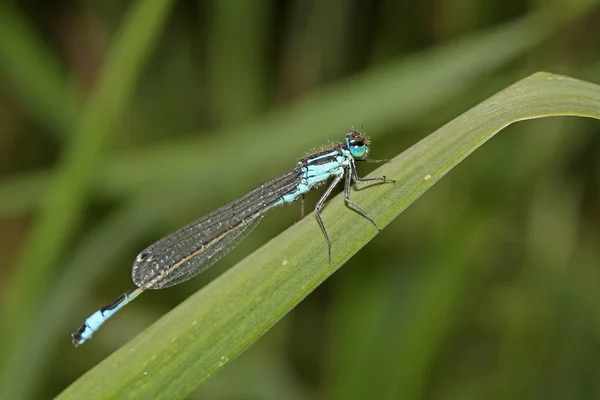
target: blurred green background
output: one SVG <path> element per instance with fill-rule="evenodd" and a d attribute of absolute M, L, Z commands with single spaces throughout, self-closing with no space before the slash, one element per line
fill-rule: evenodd
<path fill-rule="evenodd" d="M 299 205 L 274 210 L 243 244 L 201 277 L 173 288 L 146 293 L 112 319 L 87 345 L 73 350 L 69 336 L 89 314 L 132 286 L 129 266 L 139 250 L 156 239 L 287 170 L 313 146 L 342 139 L 348 127 L 362 128 L 373 137 L 372 157 L 390 159 L 449 120 L 515 81 L 541 69 L 600 83 L 600 6 L 598 1 L 398 1 L 386 0 L 60 1 L 23 0 L 0 2 L 0 184 L 1 398 L 49 399 L 169 310 L 298 219 Z M 474 154 L 426 194 L 261 339 L 199 389 L 191 398 L 216 399 L 600 399 L 600 143 L 598 122 L 576 118 L 551 118 L 512 125 Z M 309 194 L 307 207 L 313 207 L 320 193 Z M 363 164 L 362 175 L 374 168 Z"/>

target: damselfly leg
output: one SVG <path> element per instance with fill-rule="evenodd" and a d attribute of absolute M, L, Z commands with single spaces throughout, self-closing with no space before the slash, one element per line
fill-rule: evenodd
<path fill-rule="evenodd" d="M 340 175 L 335 175 L 334 179 L 323 195 L 318 201 L 315 209 L 316 213 L 317 219 L 325 237 L 328 247 L 329 264 L 331 262 L 331 243 L 320 213 L 321 208 L 335 187 L 340 181 L 343 177 Z"/>
<path fill-rule="evenodd" d="M 349 194 L 350 187 L 352 180 L 352 173 L 351 168 L 347 168 L 345 174 L 344 197 L 347 204 L 348 204 L 356 211 L 371 222 L 380 232 L 381 230 L 371 216 L 365 211 L 356 203 L 350 199 Z"/>

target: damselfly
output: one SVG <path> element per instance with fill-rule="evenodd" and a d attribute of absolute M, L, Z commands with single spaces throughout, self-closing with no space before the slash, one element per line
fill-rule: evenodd
<path fill-rule="evenodd" d="M 72 336 L 74 345 L 80 345 L 90 338 L 107 319 L 147 289 L 159 289 L 175 285 L 192 278 L 208 268 L 224 256 L 246 237 L 259 223 L 267 211 L 276 206 L 302 199 L 301 213 L 304 214 L 304 194 L 312 188 L 325 183 L 332 177 L 333 180 L 315 206 L 316 216 L 328 246 L 330 264 L 331 262 L 331 242 L 322 220 L 320 211 L 324 203 L 339 182 L 344 178 L 345 182 L 343 193 L 347 204 L 367 219 L 378 229 L 377 224 L 362 208 L 349 198 L 349 190 L 352 182 L 394 182 L 386 177 L 368 178 L 359 178 L 356 170 L 356 162 L 364 161 L 377 162 L 383 160 L 367 160 L 370 145 L 368 137 L 357 131 L 351 131 L 345 135 L 345 143 L 336 143 L 321 151 L 316 152 L 299 160 L 294 169 L 263 184 L 249 193 L 155 242 L 141 252 L 136 258 L 132 267 L 132 279 L 137 287 L 128 291 L 90 316 L 85 322 Z"/>

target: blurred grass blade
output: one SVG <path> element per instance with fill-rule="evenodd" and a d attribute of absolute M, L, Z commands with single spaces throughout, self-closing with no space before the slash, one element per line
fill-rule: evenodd
<path fill-rule="evenodd" d="M 173 0 L 139 0 L 131 8 L 101 70 L 98 82 L 83 110 L 83 114 L 68 142 L 59 163 L 53 184 L 43 201 L 38 218 L 32 227 L 22 252 L 23 256 L 14 273 L 13 278 L 7 286 L 3 305 L 2 346 L 2 356 L 9 355 L 3 364 L 2 391 L 10 391 L 12 357 L 18 352 L 20 335 L 29 328 L 34 310 L 39 304 L 66 243 L 74 233 L 88 194 L 92 173 L 101 165 L 103 149 L 110 131 L 127 104 L 142 66 L 147 60 L 169 12 Z"/>
<path fill-rule="evenodd" d="M 376 230 L 364 219 L 344 206 L 342 197 L 338 196 L 329 203 L 324 213 L 324 219 L 333 242 L 333 263 L 328 265 L 326 245 L 314 218 L 306 218 L 284 232 L 197 293 L 82 377 L 62 393 L 61 399 L 130 398 L 185 398 L 198 386 L 257 339 L 362 247 L 376 235 Z M 370 213 L 381 226 L 387 225 L 438 180 L 472 152 L 509 124 L 522 120 L 563 115 L 582 116 L 600 119 L 600 86 L 557 75 L 538 73 L 511 86 L 457 118 L 375 171 L 373 175 L 385 175 L 397 180 L 396 185 L 384 184 L 353 192 L 354 199 Z"/>
<path fill-rule="evenodd" d="M 569 180 L 565 185 L 556 185 L 556 178 L 548 176 L 545 180 L 539 182 L 531 202 L 526 240 L 526 267 L 520 271 L 515 283 L 515 293 L 527 293 L 529 306 L 521 308 L 518 313 L 511 314 L 502 330 L 497 368 L 494 373 L 490 392 L 495 394 L 498 398 L 525 398 L 533 389 L 534 383 L 543 379 L 544 367 L 557 351 L 553 336 L 557 332 L 547 326 L 561 326 L 565 321 L 560 317 L 564 310 L 564 290 L 573 269 L 573 256 L 577 251 L 582 211 L 582 190 L 578 184 Z M 566 343 L 565 348 L 572 348 Z"/>
<path fill-rule="evenodd" d="M 539 14 L 534 14 L 466 38 L 441 45 L 425 52 L 382 65 L 311 95 L 289 107 L 277 110 L 262 118 L 247 124 L 185 139 L 151 146 L 139 151 L 132 150 L 110 157 L 94 179 L 95 191 L 99 196 L 126 196 L 140 192 L 150 185 L 161 186 L 167 182 L 185 185 L 191 182 L 208 186 L 227 185 L 250 178 L 267 179 L 268 175 L 256 177 L 256 171 L 266 170 L 265 166 L 298 157 L 297 148 L 304 149 L 331 138 L 331 132 L 337 132 L 351 125 L 368 127 L 373 126 L 379 131 L 417 120 L 434 108 L 449 101 L 480 82 L 481 78 L 534 48 L 562 25 L 549 23 Z M 39 203 L 47 186 L 46 177 L 35 171 L 31 176 L 24 175 L 0 185 L 0 214 L 27 210 Z M 214 165 L 236 165 L 239 159 L 244 159 L 245 167 L 232 169 L 221 175 L 199 173 Z M 249 152 L 245 149 L 260 147 L 262 152 Z M 283 136 L 288 146 L 279 146 Z M 38 196 L 27 196 L 33 191 L 37 191 Z M 271 154 L 268 161 L 261 154 Z"/>
<path fill-rule="evenodd" d="M 72 102 L 69 94 L 66 74 L 61 68 L 59 61 L 45 45 L 14 7 L 8 2 L 0 2 L 0 68 L 3 72 L 2 80 L 19 94 L 29 112 L 39 118 L 44 124 L 56 137 L 61 138 L 71 130 L 76 114 L 75 106 Z"/>
<path fill-rule="evenodd" d="M 255 0 L 251 2 L 243 1 L 222 2 L 211 7 L 206 36 L 212 39 L 208 41 L 206 79 L 208 87 L 208 97 L 212 100 L 209 106 L 211 119 L 218 126 L 246 121 L 260 110 L 265 108 L 267 96 L 266 89 L 268 85 L 264 71 L 268 69 L 266 63 L 267 43 L 269 21 L 271 10 L 266 0 Z M 239 65 L 244 65 L 244 74 L 239 73 Z"/>

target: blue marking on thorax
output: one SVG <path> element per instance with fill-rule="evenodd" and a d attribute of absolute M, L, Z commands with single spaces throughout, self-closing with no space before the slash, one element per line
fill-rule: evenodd
<path fill-rule="evenodd" d="M 271 207 L 279 206 L 285 203 L 290 203 L 294 201 L 303 194 L 307 192 L 314 186 L 328 179 L 333 176 L 343 176 L 344 172 L 344 167 L 350 167 L 352 155 L 348 150 L 341 149 L 333 151 L 310 158 L 299 161 L 299 165 L 304 165 L 301 169 L 302 174 L 297 189 L 293 192 L 282 196 L 281 199 L 274 203 Z M 330 157 L 332 161 L 320 164 L 316 163 Z"/>
<path fill-rule="evenodd" d="M 334 150 L 334 151 L 317 156 L 306 159 L 306 162 L 309 164 L 313 163 L 321 159 L 334 156 L 337 154 L 339 154 L 339 151 L 338 150 Z"/>
<path fill-rule="evenodd" d="M 308 177 L 307 181 L 309 186 L 310 187 L 314 186 L 328 179 L 333 176 L 343 176 L 344 172 L 344 168 L 337 163 L 337 167 L 331 169 L 319 175 L 315 175 Z"/>
<path fill-rule="evenodd" d="M 310 165 L 306 168 L 306 172 L 304 173 L 304 177 L 308 178 L 310 177 L 324 174 L 340 166 L 340 162 L 336 160 L 322 164 L 314 165 Z"/>

